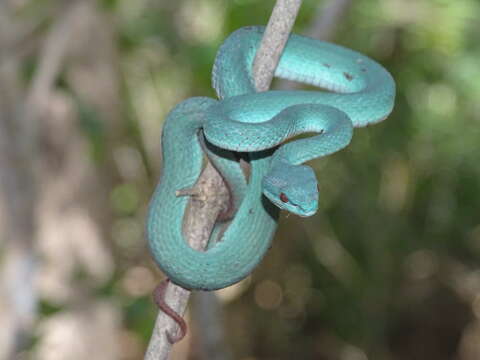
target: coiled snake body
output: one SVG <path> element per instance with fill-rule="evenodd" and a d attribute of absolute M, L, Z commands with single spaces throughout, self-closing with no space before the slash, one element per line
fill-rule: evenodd
<path fill-rule="evenodd" d="M 248 27 L 236 31 L 228 37 L 218 52 L 213 69 L 213 85 L 220 100 L 202 97 L 188 99 L 175 107 L 168 115 L 162 134 L 163 166 L 161 178 L 151 200 L 147 222 L 147 236 L 155 261 L 173 282 L 187 289 L 215 290 L 228 286 L 247 276 L 260 261 L 268 249 L 277 224 L 279 208 L 304 216 L 314 215 L 318 205 L 317 181 L 311 168 L 301 164 L 312 159 L 333 153 L 348 145 L 354 128 L 378 122 L 386 118 L 393 108 L 395 85 L 391 76 L 384 68 L 364 55 L 339 46 L 292 34 L 288 41 L 275 73 L 279 77 L 325 88 L 330 91 L 269 91 L 256 94 L 251 71 L 254 57 L 264 31 L 264 27 Z M 205 252 L 194 251 L 186 242 L 182 234 L 183 215 L 188 203 L 188 197 L 176 197 L 176 190 L 192 188 L 201 173 L 204 151 L 227 182 L 234 198 L 235 216 L 219 240 Z M 247 183 L 239 163 L 231 151 L 248 153 L 251 173 Z M 281 144 L 286 140 L 301 133 L 317 133 L 313 136 Z M 198 132 L 202 129 L 207 141 L 207 146 L 202 147 Z"/>

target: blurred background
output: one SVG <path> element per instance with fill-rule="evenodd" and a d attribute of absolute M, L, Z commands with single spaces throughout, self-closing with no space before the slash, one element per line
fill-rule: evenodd
<path fill-rule="evenodd" d="M 398 92 L 394 112 L 384 123 L 356 130 L 351 145 L 344 151 L 313 162 L 321 188 L 320 212 L 306 219 L 283 215 L 273 246 L 262 263 L 247 280 L 217 293 L 222 317 L 213 320 L 221 329 L 221 343 L 210 349 L 204 345 L 210 328 L 202 317 L 215 302 L 206 305 L 195 299 L 187 315 L 190 335 L 175 347 L 172 359 L 189 359 L 454 360 L 480 360 L 480 60 L 480 3 L 475 0 L 304 0 L 294 31 L 327 39 L 369 55 L 387 68 L 396 80 Z M 163 277 L 150 258 L 143 232 L 147 203 L 160 174 L 160 134 L 165 115 L 175 104 L 190 96 L 214 96 L 209 80 L 216 49 L 228 34 L 239 27 L 267 23 L 274 0 L 1 0 L 0 5 L 0 359 L 142 360 L 157 313 L 150 296 L 154 287 Z"/>

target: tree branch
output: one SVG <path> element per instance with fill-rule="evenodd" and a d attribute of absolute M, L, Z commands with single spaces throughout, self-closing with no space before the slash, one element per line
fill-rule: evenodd
<path fill-rule="evenodd" d="M 192 199 L 187 219 L 184 224 L 184 234 L 191 247 L 199 251 L 205 248 L 219 212 L 228 204 L 228 192 L 222 179 L 216 170 L 209 163 L 194 188 L 204 196 L 204 201 Z M 263 37 L 262 42 L 255 58 L 253 71 L 256 88 L 260 91 L 268 90 L 281 54 L 287 40 L 302 1 L 298 0 L 278 0 L 274 8 Z M 167 360 L 172 346 L 167 339 L 166 333 L 175 334 L 172 330 L 179 331 L 176 323 L 169 317 L 160 311 L 157 317 L 154 330 L 144 360 Z M 166 290 L 165 301 L 177 314 L 183 314 L 187 304 L 190 292 L 170 282 Z"/>
<path fill-rule="evenodd" d="M 193 320 L 197 328 L 202 330 L 202 335 L 198 340 L 198 353 L 200 359 L 219 360 L 229 360 L 233 359 L 232 355 L 225 341 L 225 336 L 223 324 L 223 312 L 222 306 L 218 297 L 214 292 L 198 292 L 194 294 L 192 306 L 193 308 Z"/>
<path fill-rule="evenodd" d="M 346 14 L 352 4 L 352 0 L 331 0 L 326 6 L 318 8 L 314 21 L 307 34 L 308 36 L 322 40 L 328 40 L 332 39 L 340 21 Z"/>
<path fill-rule="evenodd" d="M 210 237 L 210 233 L 220 212 L 228 205 L 228 191 L 221 177 L 212 165 L 208 163 L 194 188 L 198 192 L 200 196 L 191 198 L 184 225 L 184 234 L 191 247 L 197 250 L 203 250 L 206 246 Z M 177 324 L 168 316 L 159 310 L 155 325 L 145 357 L 146 360 L 168 359 L 172 344 L 168 341 L 167 332 L 173 335 L 179 330 Z M 183 315 L 185 311 L 188 301 L 191 292 L 170 282 L 165 293 L 165 301 L 176 313 Z M 203 200 L 196 200 L 198 198 Z"/>
<path fill-rule="evenodd" d="M 253 67 L 253 73 L 255 84 L 257 91 L 268 91 L 273 78 L 274 73 L 298 13 L 302 0 L 277 0 L 260 45 L 255 57 Z"/>

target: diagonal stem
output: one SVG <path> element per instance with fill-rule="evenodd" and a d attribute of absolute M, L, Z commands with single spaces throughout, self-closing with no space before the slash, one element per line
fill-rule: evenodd
<path fill-rule="evenodd" d="M 183 231 L 190 245 L 197 250 L 204 249 L 207 245 L 210 234 L 219 213 L 227 206 L 228 198 L 228 191 L 222 179 L 216 170 L 209 163 L 194 188 L 198 193 L 204 194 L 204 199 L 192 199 L 190 212 L 193 216 L 187 216 Z M 258 92 L 268 90 L 283 49 L 287 41 L 302 0 L 277 0 L 255 59 L 253 73 Z M 167 332 L 174 335 L 177 330 L 177 324 L 167 315 L 159 311 L 151 338 L 145 356 L 145 360 L 167 360 L 172 347 L 167 337 Z M 171 283 L 166 287 L 165 302 L 180 315 L 184 313 L 191 292 Z"/>
<path fill-rule="evenodd" d="M 270 18 L 260 45 L 255 57 L 253 67 L 253 74 L 256 88 L 259 92 L 268 90 L 271 84 L 274 74 L 282 53 L 294 24 L 297 15 L 302 2 L 302 0 L 278 0 L 275 5 Z"/>

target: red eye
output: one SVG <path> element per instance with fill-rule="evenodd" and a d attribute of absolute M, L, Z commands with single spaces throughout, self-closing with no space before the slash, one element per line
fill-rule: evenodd
<path fill-rule="evenodd" d="M 281 194 L 280 192 L 280 200 L 285 203 L 289 202 L 289 200 L 287 196 L 282 192 Z"/>

